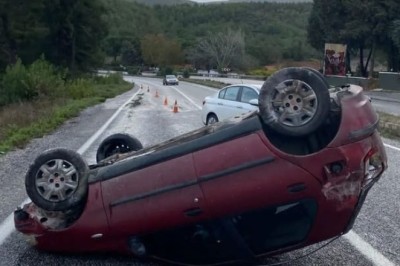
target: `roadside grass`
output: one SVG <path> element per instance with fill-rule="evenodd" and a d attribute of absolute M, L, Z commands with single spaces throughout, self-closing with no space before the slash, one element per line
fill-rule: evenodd
<path fill-rule="evenodd" d="M 387 138 L 393 139 L 400 140 L 400 117 L 386 113 L 378 112 L 380 118 L 379 131 L 381 135 Z"/>
<path fill-rule="evenodd" d="M 78 115 L 84 109 L 88 107 L 102 102 L 109 98 L 116 96 L 131 89 L 133 85 L 125 82 L 116 84 L 91 84 L 91 95 L 87 97 L 77 99 L 65 98 L 50 98 L 48 97 L 40 98 L 34 101 L 29 101 L 11 104 L 0 108 L 0 155 L 15 148 L 21 148 L 32 139 L 40 137 L 51 132 L 67 120 Z"/>

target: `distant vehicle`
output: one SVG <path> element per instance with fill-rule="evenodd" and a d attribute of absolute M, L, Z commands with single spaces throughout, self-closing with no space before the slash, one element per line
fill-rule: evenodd
<path fill-rule="evenodd" d="M 173 265 L 220 265 L 227 263 L 238 265 L 258 264 L 259 259 L 340 237 L 351 229 L 371 187 L 378 181 L 387 167 L 387 156 L 377 128 L 379 120 L 377 114 L 359 86 L 349 85 L 330 89 L 322 75 L 305 68 L 289 68 L 278 71 L 265 82 L 259 94 L 259 109 L 248 114 L 201 128 L 156 145 L 144 148 L 138 139 L 124 134 L 114 134 L 102 141 L 97 151 L 97 163 L 89 166 L 78 152 L 64 149 L 53 149 L 40 154 L 31 165 L 25 177 L 26 192 L 32 201 L 14 212 L 14 224 L 18 231 L 29 235 L 38 249 L 57 252 L 118 252 L 146 259 L 155 259 Z"/>
<path fill-rule="evenodd" d="M 258 110 L 258 99 L 261 87 L 261 85 L 245 84 L 238 84 L 225 87 L 212 95 L 205 98 L 203 102 L 202 113 L 202 120 L 205 125 L 208 125 L 214 123 L 237 116 L 250 111 Z"/>
<path fill-rule="evenodd" d="M 163 85 L 179 85 L 179 81 L 175 75 L 166 75 L 164 79 L 163 80 Z"/>

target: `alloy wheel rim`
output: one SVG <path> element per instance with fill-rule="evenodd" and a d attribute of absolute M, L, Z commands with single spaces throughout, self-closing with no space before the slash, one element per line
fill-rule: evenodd
<path fill-rule="evenodd" d="M 303 126 L 312 120 L 317 110 L 318 102 L 316 94 L 312 87 L 309 84 L 299 80 L 291 79 L 290 80 L 286 80 L 278 84 L 275 88 L 272 98 L 272 108 L 275 116 L 278 118 L 279 122 L 287 126 L 294 127 Z"/>
<path fill-rule="evenodd" d="M 35 183 L 36 189 L 41 196 L 45 199 L 52 202 L 58 202 L 63 201 L 70 197 L 77 190 L 79 183 L 79 174 L 76 168 L 71 163 L 66 160 L 60 159 L 53 159 L 55 160 L 50 160 L 41 166 L 38 171 L 35 178 Z"/>

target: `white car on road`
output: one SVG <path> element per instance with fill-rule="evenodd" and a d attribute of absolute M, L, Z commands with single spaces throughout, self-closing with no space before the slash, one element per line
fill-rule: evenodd
<path fill-rule="evenodd" d="M 249 84 L 235 84 L 223 88 L 214 94 L 205 98 L 203 102 L 202 113 L 202 120 L 205 125 L 211 124 L 220 121 L 234 117 L 250 111 L 258 110 L 258 96 L 260 92 L 261 85 Z"/>

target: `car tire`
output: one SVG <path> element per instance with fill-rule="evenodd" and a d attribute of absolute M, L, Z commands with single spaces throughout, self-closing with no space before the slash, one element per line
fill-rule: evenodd
<path fill-rule="evenodd" d="M 121 133 L 117 133 L 110 136 L 103 140 L 99 146 L 96 154 L 96 158 L 97 162 L 99 162 L 115 154 L 121 154 L 133 151 L 137 151 L 143 148 L 142 143 L 136 138 L 128 134 Z"/>
<path fill-rule="evenodd" d="M 309 67 L 303 67 L 308 70 L 309 70 L 318 76 L 325 84 L 327 88 L 330 88 L 330 86 L 327 81 L 324 75 L 319 71 L 313 68 Z"/>
<path fill-rule="evenodd" d="M 307 68 L 302 68 L 293 67 L 286 68 L 276 72 L 265 81 L 261 89 L 259 97 L 259 102 L 260 114 L 265 124 L 273 130 L 284 135 L 297 137 L 306 135 L 311 133 L 323 124 L 327 117 L 329 112 L 330 103 L 329 88 L 326 81 L 320 77 L 320 75 Z"/>
<path fill-rule="evenodd" d="M 34 162 L 30 167 L 25 177 L 25 185 L 27 193 L 31 200 L 35 204 L 40 208 L 49 211 L 62 211 L 71 210 L 80 205 L 86 199 L 88 184 L 88 175 L 89 167 L 81 155 L 74 151 L 60 148 L 46 151 L 37 157 Z"/>
<path fill-rule="evenodd" d="M 218 122 L 219 121 L 217 116 L 214 114 L 210 114 L 207 116 L 206 125 L 210 125 Z"/>

